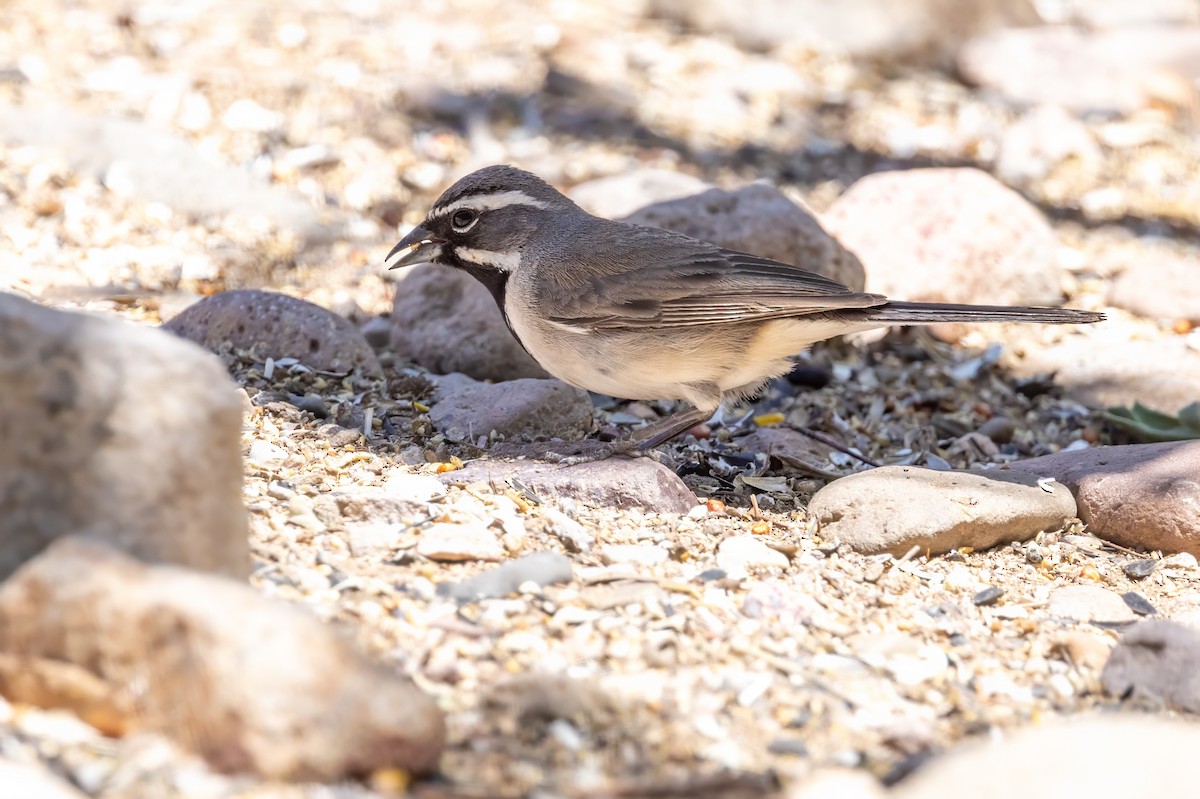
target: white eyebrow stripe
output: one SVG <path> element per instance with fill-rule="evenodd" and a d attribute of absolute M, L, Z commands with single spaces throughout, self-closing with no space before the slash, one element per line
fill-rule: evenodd
<path fill-rule="evenodd" d="M 457 257 L 465 261 L 482 266 L 492 267 L 503 272 L 512 273 L 519 267 L 521 256 L 519 251 L 501 252 L 478 249 L 474 248 L 454 247 L 453 252 Z"/>
<path fill-rule="evenodd" d="M 466 208 L 480 212 L 494 210 L 515 205 L 522 205 L 544 210 L 549 207 L 547 203 L 536 199 L 519 190 L 507 190 L 488 194 L 473 195 L 455 201 L 444 206 L 431 210 L 429 217 L 441 217 L 460 209 Z"/>

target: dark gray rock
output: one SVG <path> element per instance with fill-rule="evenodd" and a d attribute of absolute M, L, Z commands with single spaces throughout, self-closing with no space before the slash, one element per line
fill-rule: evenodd
<path fill-rule="evenodd" d="M 521 378 L 543 378 L 549 376 L 526 351 L 508 329 L 501 313 L 490 293 L 478 281 L 461 271 L 431 264 L 412 267 L 397 285 L 391 324 L 391 345 L 396 354 L 440 375 L 459 372 L 479 380 L 511 380 Z"/>
<path fill-rule="evenodd" d="M 460 583 L 447 583 L 439 586 L 438 593 L 465 603 L 482 599 L 503 597 L 516 592 L 522 584 L 532 582 L 542 587 L 553 584 L 570 582 L 573 577 L 573 568 L 570 559 L 560 553 L 545 551 L 532 553 L 490 569 Z"/>
<path fill-rule="evenodd" d="M 193 304 L 164 325 L 165 329 L 218 353 L 228 347 L 254 351 L 258 357 L 277 359 L 291 357 L 312 368 L 334 372 L 348 372 L 357 369 L 370 376 L 382 376 L 382 369 L 375 353 L 358 328 L 347 319 L 315 304 L 283 294 L 256 290 L 238 290 L 218 293 Z"/>
<path fill-rule="evenodd" d="M 0 293 L 0 434 L 0 580 L 56 538 L 74 534 L 92 535 L 146 560 L 170 562 L 244 578 L 249 573 L 248 528 L 242 501 L 241 400 L 220 361 L 192 344 L 150 328 L 99 317 L 47 309 L 16 296 Z"/>
<path fill-rule="evenodd" d="M 1170 621 L 1150 620 L 1140 623 L 1128 630 L 1112 652 L 1101 676 L 1102 687 L 1108 694 L 1120 698 L 1140 698 L 1162 703 L 1176 710 L 1200 714 L 1200 633 L 1188 627 Z"/>
<path fill-rule="evenodd" d="M 436 429 L 452 441 L 473 443 L 481 436 L 488 436 L 492 430 L 505 438 L 529 440 L 551 437 L 569 439 L 579 437 L 588 431 L 592 423 L 592 404 L 588 393 L 557 380 L 528 378 L 495 383 L 482 383 L 461 374 L 453 374 L 438 378 L 429 416 Z"/>
<path fill-rule="evenodd" d="M 675 473 L 661 464 L 647 458 L 611 458 L 604 460 L 568 466 L 528 461 L 472 461 L 463 468 L 440 476 L 447 484 L 464 485 L 481 482 L 502 486 L 514 478 L 544 497 L 570 497 L 596 506 L 619 508 L 642 508 L 648 511 L 667 513 L 685 513 L 699 503 L 695 496 Z"/>
<path fill-rule="evenodd" d="M 626 217 L 624 221 L 670 230 L 731 249 L 798 266 L 828 277 L 856 290 L 862 290 L 864 279 L 863 267 L 857 258 L 827 233 L 812 214 L 794 203 L 774 187 L 763 184 L 754 184 L 732 191 L 714 188 L 699 194 L 649 205 Z"/>

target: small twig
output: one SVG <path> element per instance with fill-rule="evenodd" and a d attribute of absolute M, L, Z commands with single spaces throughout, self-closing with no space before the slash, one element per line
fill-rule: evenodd
<path fill-rule="evenodd" d="M 789 425 L 791 429 L 801 433 L 842 453 L 854 458 L 872 467 L 878 467 L 882 465 L 859 453 L 854 451 L 837 441 L 823 433 L 805 427 L 794 425 Z"/>

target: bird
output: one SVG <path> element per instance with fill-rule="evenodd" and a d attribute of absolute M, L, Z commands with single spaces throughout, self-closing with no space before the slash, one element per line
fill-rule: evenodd
<path fill-rule="evenodd" d="M 645 451 L 661 445 L 713 416 L 723 404 L 750 396 L 767 382 L 791 370 L 793 357 L 817 341 L 881 327 L 960 322 L 1094 323 L 1105 319 L 1102 313 L 1076 309 L 893 301 L 880 294 L 857 291 L 803 267 L 728 249 L 674 232 L 593 216 L 537 175 L 509 165 L 493 165 L 472 172 L 451 185 L 429 209 L 424 220 L 399 241 L 384 260 L 391 270 L 426 261 L 461 270 L 483 283 L 494 298 L 512 335 L 551 376 L 588 391 L 631 400 L 683 400 L 688 406 L 639 429 L 628 442 L 628 451 Z"/>

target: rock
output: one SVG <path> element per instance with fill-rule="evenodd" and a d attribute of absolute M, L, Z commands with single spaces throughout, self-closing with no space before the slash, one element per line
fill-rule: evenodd
<path fill-rule="evenodd" d="M 360 556 L 391 551 L 401 543 L 402 529 L 429 517 L 428 508 L 423 502 L 403 499 L 387 489 L 363 486 L 338 490 L 317 496 L 312 504 L 312 513 L 325 529 L 344 534 L 353 555 Z"/>
<path fill-rule="evenodd" d="M 475 560 L 493 562 L 502 560 L 505 556 L 505 550 L 496 532 L 481 524 L 436 523 L 422 529 L 416 549 L 418 554 L 435 561 L 452 562 L 471 561 Z"/>
<path fill-rule="evenodd" d="M 442 482 L 432 475 L 416 474 L 394 470 L 384 481 L 383 490 L 389 496 L 402 502 L 423 503 L 428 502 L 445 494 L 445 487 Z"/>
<path fill-rule="evenodd" d="M 1112 641 L 1106 636 L 1080 630 L 1072 630 L 1065 633 L 1054 642 L 1054 648 L 1062 652 L 1070 664 L 1076 668 L 1099 673 L 1109 657 L 1112 647 Z"/>
<path fill-rule="evenodd" d="M 1127 333 L 1117 330 L 1103 330 L 1101 325 L 1084 336 L 1071 336 L 1052 346 L 1027 349 L 1020 360 L 1006 358 L 1002 363 L 1018 376 L 1035 376 L 1053 373 L 1055 384 L 1061 386 L 1067 395 L 1092 408 L 1131 405 L 1136 402 L 1173 414 L 1200 397 L 1200 353 L 1189 347 L 1185 337 L 1161 337 L 1154 340 L 1129 340 Z"/>
<path fill-rule="evenodd" d="M 439 586 L 438 593 L 461 602 L 470 602 L 490 598 L 499 598 L 515 593 L 526 583 L 533 583 L 541 587 L 554 584 L 570 582 L 573 578 L 573 567 L 569 558 L 557 552 L 543 551 L 529 554 L 488 570 L 460 583 L 446 583 Z"/>
<path fill-rule="evenodd" d="M 0 586 L 0 650 L 35 663 L 46 660 L 77 664 L 110 686 L 109 695 L 118 710 L 123 699 L 138 710 L 127 726 L 166 734 L 204 757 L 214 768 L 285 780 L 341 780 L 382 767 L 427 771 L 435 766 L 444 744 L 445 726 L 436 704 L 405 680 L 367 659 L 338 634 L 302 608 L 268 600 L 246 584 L 173 566 L 143 564 L 96 542 L 71 537 L 59 541 Z"/>
<path fill-rule="evenodd" d="M 1177 442 L 1101 447 L 1057 454 L 1011 463 L 1009 469 L 1030 475 L 1053 478 L 1075 493 L 1079 517 L 1093 534 L 1125 547 L 1200 555 L 1200 488 L 1200 441 Z"/>
<path fill-rule="evenodd" d="M 609 219 L 618 219 L 626 216 L 649 204 L 689 197 L 705 191 L 712 187 L 703 181 L 688 174 L 666 169 L 643 168 L 591 180 L 576 185 L 567 193 L 571 199 L 591 214 Z"/>
<path fill-rule="evenodd" d="M 910 0 L 900 3 L 883 0 L 849 0 L 833 4 L 816 0 L 750 0 L 735 5 L 717 0 L 654 0 L 652 7 L 656 13 L 683 22 L 687 27 L 724 37 L 729 36 L 748 49 L 769 49 L 782 46 L 804 47 L 821 52 L 837 52 L 855 56 L 881 58 L 917 58 L 937 60 L 972 34 L 1006 25 L 1035 24 L 1039 18 L 1027 0 L 991 0 L 966 4 L 949 0 Z"/>
<path fill-rule="evenodd" d="M 888 799 L 926 799 L 944 796 L 969 796 L 973 799 L 1060 799 L 1065 796 L 1114 797 L 1189 795 L 1195 782 L 1191 759 L 1200 743 L 1200 727 L 1175 720 L 1121 713 L 1078 717 L 1063 721 L 1042 723 L 999 738 L 988 734 L 935 759 L 887 793 Z"/>
<path fill-rule="evenodd" d="M 773 457 L 781 456 L 802 462 L 810 466 L 825 470 L 830 468 L 829 447 L 797 431 L 784 427 L 762 427 L 742 438 L 736 439 L 733 443 L 748 453 L 766 453 Z"/>
<path fill-rule="evenodd" d="M 192 305 L 164 325 L 167 330 L 218 353 L 230 345 L 236 349 L 253 350 L 259 358 L 294 358 L 309 367 L 324 371 L 347 372 L 359 369 L 366 375 L 377 377 L 383 374 L 378 358 L 357 327 L 347 319 L 315 304 L 283 294 L 254 290 L 235 290 L 215 294 Z"/>
<path fill-rule="evenodd" d="M 1200 61 L 1193 56 L 1200 47 L 1200 26 L 1153 26 L 1102 31 L 1087 31 L 1065 26 L 1047 26 L 1021 29 L 996 30 L 969 41 L 959 53 L 958 68 L 968 82 L 996 92 L 1015 104 L 1055 104 L 1077 113 L 1125 115 L 1146 107 L 1155 99 L 1165 73 L 1174 73 L 1185 85 L 1200 75 Z"/>
<path fill-rule="evenodd" d="M 945 652 L 937 644 L 925 643 L 913 636 L 898 632 L 872 632 L 855 634 L 845 639 L 845 643 L 857 658 L 869 666 L 885 671 L 900 685 L 910 687 L 941 677 L 951 665 Z"/>
<path fill-rule="evenodd" d="M 1022 185 L 1044 180 L 1066 161 L 1075 159 L 1080 170 L 1086 174 L 1094 174 L 1103 164 L 1103 153 L 1087 126 L 1058 105 L 1043 105 L 1022 116 L 1017 122 L 1007 128 L 1001 138 L 995 167 L 997 175 L 1011 185 Z"/>
<path fill-rule="evenodd" d="M 940 168 L 875 173 L 855 182 L 822 219 L 827 229 L 865 264 L 867 291 L 903 300 L 1006 305 L 1053 305 L 1059 303 L 1061 270 L 1057 260 L 1058 240 L 1042 215 L 1028 202 L 985 172 L 969 168 Z"/>
<path fill-rule="evenodd" d="M 623 509 L 639 507 L 652 512 L 685 514 L 699 502 L 694 494 L 670 469 L 648 458 L 610 458 L 605 460 L 568 466 L 528 461 L 472 461 L 462 469 L 441 475 L 441 480 L 454 485 L 466 485 L 485 481 L 501 488 L 510 480 L 515 479 L 544 497 L 570 497 L 596 506 Z"/>
<path fill-rule="evenodd" d="M 880 783 L 872 776 L 864 771 L 845 768 L 825 767 L 818 770 L 802 782 L 788 788 L 785 799 L 888 799 L 888 795 Z"/>
<path fill-rule="evenodd" d="M 600 557 L 605 564 L 629 564 L 645 568 L 650 568 L 665 563 L 668 559 L 668 551 L 660 547 L 649 544 L 606 544 L 600 548 Z"/>
<path fill-rule="evenodd" d="M 310 203 L 298 195 L 263 182 L 244 169 L 225 164 L 179 136 L 132 119 L 95 116 L 59 107 L 31 108 L 9 105 L 0 111 L 0 140 L 11 145 L 30 145 L 58 150 L 74 170 L 91 173 L 117 194 L 150 203 L 162 203 L 183 214 L 204 218 L 226 216 L 265 218 L 278 227 L 290 229 L 311 243 L 327 242 L 336 236 L 342 225 L 325 223 Z"/>
<path fill-rule="evenodd" d="M 785 554 L 768 546 L 759 537 L 752 535 L 737 535 L 725 539 L 718 545 L 716 556 L 717 566 L 735 579 L 744 577 L 751 571 L 763 568 L 774 569 L 782 569 L 788 567 L 789 561 Z"/>
<path fill-rule="evenodd" d="M 1067 487 L 1053 483 L 1039 485 L 1036 476 L 996 471 L 938 471 L 916 467 L 886 466 L 840 478 L 815 493 L 807 509 L 818 518 L 823 539 L 840 541 L 866 554 L 888 552 L 900 556 L 916 545 L 921 552 L 939 553 L 966 546 L 981 550 L 1003 542 L 1026 540 L 1040 531 L 1060 528 L 1064 520 L 1076 516 L 1075 503 Z"/>
<path fill-rule="evenodd" d="M 1130 26 L 1200 22 L 1200 6 L 1192 0 L 1070 0 L 1058 6 L 1056 15 L 1052 18 L 1046 18 L 1047 22 L 1068 23 L 1085 28 L 1121 28 Z M 1048 8 L 1043 11 L 1043 18 L 1048 17 Z"/>
<path fill-rule="evenodd" d="M 526 351 L 508 329 L 502 314 L 488 290 L 464 271 L 425 263 L 405 271 L 397 286 L 392 315 L 391 347 L 398 356 L 408 359 L 437 374 L 460 372 L 479 380 L 509 380 L 521 378 L 543 378 L 549 376 Z"/>
<path fill-rule="evenodd" d="M 592 422 L 592 402 L 587 392 L 553 379 L 522 378 L 494 384 L 479 382 L 463 374 L 450 374 L 438 379 L 429 415 L 434 427 L 452 441 L 473 443 L 494 431 L 505 439 L 578 438 L 590 429 Z"/>
<path fill-rule="evenodd" d="M 1053 591 L 1049 596 L 1048 615 L 1062 619 L 1081 622 L 1118 623 L 1134 621 L 1137 617 L 1120 596 L 1114 592 L 1099 586 L 1091 585 L 1068 585 Z"/>
<path fill-rule="evenodd" d="M 549 527 L 549 531 L 559 539 L 568 551 L 586 553 L 590 552 L 594 544 L 594 538 L 583 525 L 566 514 L 556 509 L 547 507 L 542 509 L 541 516 Z"/>
<path fill-rule="evenodd" d="M 660 202 L 644 207 L 624 219 L 628 222 L 671 230 L 727 248 L 802 267 L 835 280 L 857 290 L 862 290 L 864 279 L 862 263 L 825 231 L 813 215 L 790 200 L 776 188 L 763 184 L 752 184 L 734 191 L 713 189 L 685 198 Z"/>
<path fill-rule="evenodd" d="M 13 295 L 0 293 L 0 434 L 0 580 L 57 537 L 79 533 L 102 539 L 145 560 L 170 562 L 245 578 L 249 574 L 248 525 L 242 502 L 241 401 L 221 362 L 198 348 L 155 330 L 104 318 L 47 309 Z"/>
<path fill-rule="evenodd" d="M 4 788 L 5 799 L 86 799 L 85 795 L 77 790 L 70 784 L 46 770 L 35 766 L 17 763 L 0 757 L 0 783 Z"/>
<path fill-rule="evenodd" d="M 1180 320 L 1200 322 L 1200 260 L 1168 256 L 1160 256 L 1153 259 L 1131 265 L 1111 282 L 1108 298 L 1108 303 L 1147 318 L 1169 321 Z"/>
<path fill-rule="evenodd" d="M 1112 652 L 1101 676 L 1102 687 L 1108 694 L 1120 698 L 1141 698 L 1165 705 L 1177 711 L 1200 713 L 1200 633 L 1186 626 L 1168 621 L 1142 621 L 1127 631 Z"/>

